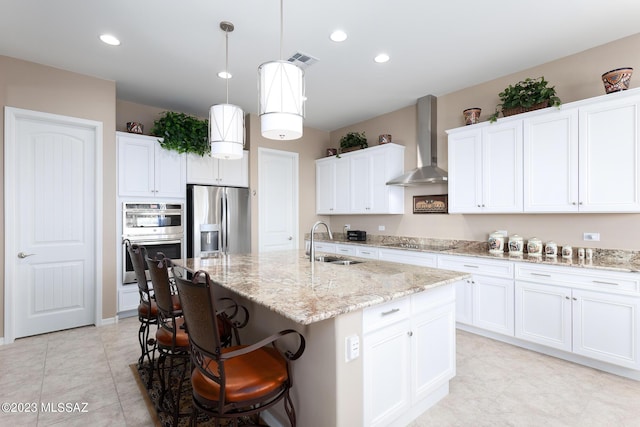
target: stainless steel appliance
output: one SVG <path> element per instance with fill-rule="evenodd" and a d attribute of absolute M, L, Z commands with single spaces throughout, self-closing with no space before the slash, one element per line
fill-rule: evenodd
<path fill-rule="evenodd" d="M 250 224 L 250 201 L 249 190 L 245 188 L 187 185 L 187 257 L 214 257 L 222 253 L 251 253 Z"/>
<path fill-rule="evenodd" d="M 145 246 L 149 255 L 153 257 L 159 252 L 163 252 L 168 258 L 181 258 L 184 241 L 184 209 L 183 204 L 173 203 L 125 202 L 123 206 L 123 243 L 126 238 L 133 243 Z M 123 284 L 135 283 L 135 275 L 131 261 L 126 250 L 123 250 Z"/>

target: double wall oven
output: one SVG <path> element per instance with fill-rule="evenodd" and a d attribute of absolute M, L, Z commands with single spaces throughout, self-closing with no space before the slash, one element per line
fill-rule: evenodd
<path fill-rule="evenodd" d="M 184 206 L 179 203 L 124 202 L 123 207 L 123 245 L 126 240 L 146 247 L 149 256 L 153 257 L 159 252 L 170 258 L 181 258 L 184 244 Z M 123 284 L 136 283 L 135 275 L 131 261 L 127 251 L 123 249 Z"/>

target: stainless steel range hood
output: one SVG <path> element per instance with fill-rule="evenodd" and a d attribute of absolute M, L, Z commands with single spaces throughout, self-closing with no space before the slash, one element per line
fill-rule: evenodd
<path fill-rule="evenodd" d="M 431 94 L 418 99 L 417 104 L 417 143 L 418 167 L 402 175 L 387 182 L 386 185 L 413 186 L 432 184 L 448 183 L 448 179 L 447 172 L 437 166 L 437 98 Z"/>

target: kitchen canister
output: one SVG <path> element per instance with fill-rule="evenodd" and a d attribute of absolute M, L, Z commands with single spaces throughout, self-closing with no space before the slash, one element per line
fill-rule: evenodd
<path fill-rule="evenodd" d="M 533 237 L 527 241 L 527 251 L 530 256 L 541 256 L 542 254 L 543 245 L 541 240 L 535 237 Z"/>
<path fill-rule="evenodd" d="M 489 252 L 495 254 L 502 254 L 504 251 L 504 235 L 496 230 L 495 232 L 491 233 L 488 240 Z"/>
<path fill-rule="evenodd" d="M 551 241 L 545 244 L 545 255 L 549 257 L 556 257 L 558 253 L 557 250 L 557 245 L 555 242 Z"/>
<path fill-rule="evenodd" d="M 565 246 L 562 246 L 562 257 L 565 258 L 572 258 L 573 254 L 573 250 L 571 246 L 567 245 L 563 245 Z"/>
<path fill-rule="evenodd" d="M 578 259 L 584 259 L 585 257 L 585 249 L 583 248 L 579 248 L 577 253 L 578 255 Z"/>
<path fill-rule="evenodd" d="M 514 235 L 510 237 L 509 238 L 508 246 L 509 254 L 512 255 L 522 255 L 523 253 L 523 249 L 524 241 L 522 237 L 518 235 Z"/>

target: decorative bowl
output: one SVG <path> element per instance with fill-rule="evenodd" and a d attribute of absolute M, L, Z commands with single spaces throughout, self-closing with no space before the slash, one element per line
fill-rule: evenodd
<path fill-rule="evenodd" d="M 624 90 L 628 90 L 630 81 L 633 72 L 633 68 L 629 67 L 624 67 L 609 71 L 603 74 L 602 73 L 602 78 L 605 90 L 607 94 Z"/>

